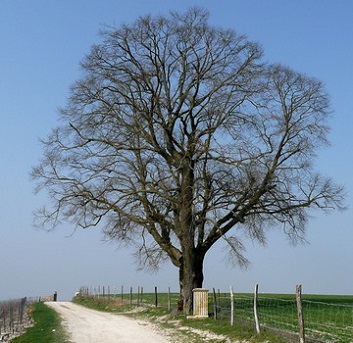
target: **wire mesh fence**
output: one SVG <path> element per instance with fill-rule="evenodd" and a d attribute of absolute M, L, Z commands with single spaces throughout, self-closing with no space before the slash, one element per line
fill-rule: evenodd
<path fill-rule="evenodd" d="M 297 293 L 289 294 L 280 294 L 248 293 L 222 292 L 214 289 L 208 293 L 208 311 L 209 317 L 221 321 L 225 321 L 234 326 L 243 326 L 252 327 L 255 333 L 271 331 L 284 336 L 287 342 L 346 343 L 353 343 L 353 296 L 300 295 L 300 306 L 298 302 Z M 81 287 L 80 293 L 96 297 L 117 298 L 132 306 L 153 306 L 171 311 L 177 308 L 179 297 L 179 293 L 163 290 L 163 293 L 156 287 L 151 291 L 146 292 L 142 286 L 133 288 L 100 286 L 96 287 Z M 303 319 L 301 324 L 299 318 L 299 305 Z"/>
<path fill-rule="evenodd" d="M 25 325 L 26 310 L 28 303 L 28 299 L 25 297 L 20 299 L 10 300 L 0 302 L 0 340 L 2 341 L 8 337 L 12 334 L 16 332 L 21 332 Z"/>
<path fill-rule="evenodd" d="M 179 293 L 173 292 L 170 289 L 161 291 L 156 287 L 152 290 L 150 289 L 146 292 L 143 286 L 123 288 L 123 286 L 119 287 L 113 286 L 100 286 L 92 287 L 82 286 L 79 291 L 78 294 L 99 298 L 112 299 L 119 299 L 123 304 L 127 305 L 136 306 L 157 307 L 161 309 L 172 310 L 176 308 L 179 300 Z"/>
<path fill-rule="evenodd" d="M 35 297 L 26 297 L 15 299 L 0 301 L 0 342 L 7 341 L 23 333 L 25 329 L 33 325 L 33 321 L 31 313 L 31 305 L 36 302 L 53 300 L 53 296 L 37 296 Z"/>
<path fill-rule="evenodd" d="M 299 319 L 298 303 L 295 294 L 280 295 L 272 294 L 236 294 L 232 297 L 231 293 L 222 293 L 218 292 L 210 298 L 210 307 L 214 309 L 212 315 L 219 320 L 228 320 L 231 324 L 233 316 L 234 325 L 247 325 L 256 328 L 256 315 L 259 322 L 259 331 L 274 331 L 286 337 L 288 342 L 298 342 L 301 335 L 303 335 L 303 341 L 310 342 L 318 342 L 353 343 L 353 296 L 330 296 L 304 295 L 301 299 L 301 309 L 303 318 L 302 327 Z M 234 312 L 232 316 L 232 307 Z"/>
<path fill-rule="evenodd" d="M 336 303 L 341 300 L 336 298 L 336 302 L 330 303 L 330 298 L 323 298 L 323 301 L 308 301 L 310 300 L 303 301 L 304 311 L 306 315 L 306 323 L 305 327 L 307 336 L 316 338 L 318 340 L 324 342 L 353 342 L 353 304 L 344 304 Z"/>

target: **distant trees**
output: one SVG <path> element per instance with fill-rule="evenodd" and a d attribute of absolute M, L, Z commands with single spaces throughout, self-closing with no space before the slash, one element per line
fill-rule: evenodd
<path fill-rule="evenodd" d="M 54 226 L 63 218 L 82 228 L 103 224 L 105 234 L 112 239 L 139 242 L 136 254 L 143 265 L 157 267 L 162 259 L 169 258 L 179 271 L 181 297 L 180 306 L 187 313 L 191 310 L 193 288 L 202 286 L 204 256 L 218 240 L 223 239 L 228 243 L 230 254 L 241 264 L 246 264 L 243 244 L 239 237 L 240 231 L 260 243 L 266 242 L 266 228 L 279 225 L 293 242 L 303 237 L 309 209 L 329 210 L 342 207 L 343 188 L 313 171 L 313 162 L 317 148 L 326 144 L 326 121 L 329 110 L 329 98 L 319 81 L 280 65 L 263 63 L 261 47 L 232 31 L 213 27 L 208 24 L 208 13 L 201 9 L 193 8 L 184 13 L 173 13 L 167 17 L 142 17 L 133 23 L 102 32 L 102 42 L 93 47 L 82 63 L 83 77 L 72 86 L 67 105 L 60 111 L 61 123 L 44 142 L 43 160 L 31 171 L 39 190 L 44 189 L 49 192 L 51 206 L 37 213 L 43 224 Z"/>

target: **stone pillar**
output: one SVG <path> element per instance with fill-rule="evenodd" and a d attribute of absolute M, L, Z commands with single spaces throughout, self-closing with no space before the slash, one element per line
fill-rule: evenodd
<path fill-rule="evenodd" d="M 193 313 L 194 317 L 201 318 L 208 318 L 208 289 L 197 288 L 193 290 Z"/>

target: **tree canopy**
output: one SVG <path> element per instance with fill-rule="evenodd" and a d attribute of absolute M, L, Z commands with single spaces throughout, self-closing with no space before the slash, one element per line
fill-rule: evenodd
<path fill-rule="evenodd" d="M 230 254 L 241 264 L 247 264 L 240 232 L 261 243 L 266 242 L 266 228 L 280 226 L 292 241 L 303 239 L 309 213 L 313 208 L 325 211 L 343 207 L 343 188 L 314 170 L 313 162 L 318 148 L 327 145 L 327 119 L 330 112 L 329 97 L 320 81 L 281 65 L 264 63 L 260 46 L 234 31 L 208 25 L 208 12 L 193 7 L 185 13 L 172 13 L 166 17 L 141 16 L 134 23 L 102 30 L 100 43 L 95 45 L 81 63 L 83 75 L 72 87 L 66 106 L 60 110 L 61 123 L 43 142 L 43 159 L 31 172 L 40 189 L 48 191 L 51 201 L 50 206 L 36 213 L 42 224 L 55 226 L 63 218 L 84 229 L 101 223 L 106 236 L 121 241 L 139 243 L 136 253 L 142 264 L 157 267 L 163 258 L 168 258 L 180 271 L 181 302 L 187 313 L 190 309 L 192 288 L 202 286 L 204 257 L 211 247 L 222 238 L 228 243 Z"/>

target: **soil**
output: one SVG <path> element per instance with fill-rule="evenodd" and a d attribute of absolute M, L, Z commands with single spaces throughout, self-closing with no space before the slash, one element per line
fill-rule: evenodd
<path fill-rule="evenodd" d="M 132 319 L 125 316 L 92 310 L 70 302 L 47 302 L 46 304 L 52 308 L 60 314 L 63 320 L 63 326 L 69 334 L 70 341 L 74 343 L 96 343 L 100 342 L 109 343 L 145 343 L 149 342 L 160 343 L 176 342 L 165 335 L 163 331 L 159 330 L 150 323 L 139 319 Z"/>

